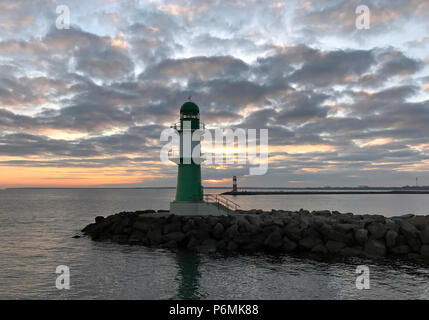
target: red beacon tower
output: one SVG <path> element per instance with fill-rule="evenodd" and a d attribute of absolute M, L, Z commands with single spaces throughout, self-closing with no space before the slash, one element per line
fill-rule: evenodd
<path fill-rule="evenodd" d="M 233 176 L 233 190 L 231 191 L 236 192 L 237 192 L 237 177 L 235 176 Z"/>

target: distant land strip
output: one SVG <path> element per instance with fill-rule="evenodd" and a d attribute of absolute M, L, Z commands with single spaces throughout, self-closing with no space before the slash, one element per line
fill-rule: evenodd
<path fill-rule="evenodd" d="M 353 191 L 230 191 L 222 193 L 222 195 L 232 195 L 236 196 L 243 195 L 323 195 L 344 194 L 429 194 L 429 190 L 420 191 L 412 190 L 400 190 L 378 191 L 360 191 L 357 190 Z"/>

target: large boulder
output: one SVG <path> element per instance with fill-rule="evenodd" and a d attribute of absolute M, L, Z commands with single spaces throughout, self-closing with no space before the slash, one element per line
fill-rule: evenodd
<path fill-rule="evenodd" d="M 176 232 L 172 232 L 165 235 L 164 236 L 167 241 L 171 241 L 172 240 L 178 243 L 182 242 L 185 238 L 185 234 L 184 233 L 179 231 L 174 231 Z"/>
<path fill-rule="evenodd" d="M 334 224 L 333 228 L 338 231 L 343 233 L 347 233 L 357 228 L 357 225 L 350 223 L 337 223 L 339 224 Z"/>
<path fill-rule="evenodd" d="M 387 229 L 385 225 L 379 222 L 372 222 L 374 223 L 370 223 L 367 228 L 369 232 L 369 238 L 372 239 L 379 240 L 377 239 L 382 239 L 385 235 L 387 231 Z"/>
<path fill-rule="evenodd" d="M 95 223 L 99 223 L 103 221 L 105 218 L 102 216 L 97 216 L 95 219 Z"/>
<path fill-rule="evenodd" d="M 283 239 L 283 245 L 282 247 L 285 252 L 292 252 L 296 250 L 297 246 L 297 244 L 286 236 L 284 236 Z"/>
<path fill-rule="evenodd" d="M 151 228 L 151 224 L 146 221 L 141 220 L 138 220 L 133 224 L 132 228 L 133 230 L 137 230 L 143 232 L 143 233 L 147 233 L 150 229 Z"/>
<path fill-rule="evenodd" d="M 299 246 L 304 249 L 309 250 L 310 250 L 317 245 L 323 243 L 319 236 L 314 234 L 311 234 L 307 236 L 299 241 Z"/>
<path fill-rule="evenodd" d="M 390 230 L 388 231 L 387 232 L 385 236 L 386 244 L 386 246 L 389 248 L 394 247 L 396 244 L 396 240 L 398 236 L 398 233 L 396 231 Z"/>
<path fill-rule="evenodd" d="M 144 232 L 138 230 L 134 230 L 131 234 L 128 240 L 128 243 L 133 244 L 140 244 L 145 238 L 145 233 L 142 233 Z"/>
<path fill-rule="evenodd" d="M 186 246 L 186 247 L 188 250 L 192 250 L 196 248 L 200 245 L 201 241 L 198 239 L 194 237 L 191 237 L 188 242 Z"/>
<path fill-rule="evenodd" d="M 163 238 L 160 230 L 158 229 L 153 229 L 155 230 L 150 230 L 147 234 L 147 238 L 150 242 L 151 245 L 159 245 L 163 240 Z"/>
<path fill-rule="evenodd" d="M 262 221 L 259 215 L 246 215 L 246 218 L 249 222 L 251 224 L 258 227 L 261 225 Z"/>
<path fill-rule="evenodd" d="M 236 237 L 239 234 L 238 229 L 238 225 L 235 223 L 234 223 L 226 229 L 225 234 L 228 238 L 232 239 Z"/>
<path fill-rule="evenodd" d="M 280 232 L 279 231 L 275 231 L 268 235 L 268 236 L 265 241 L 265 245 L 271 248 L 276 248 L 274 249 L 281 247 L 283 244 L 283 240 Z"/>
<path fill-rule="evenodd" d="M 419 235 L 420 237 L 421 242 L 424 244 L 429 244 L 429 227 L 426 227 L 425 229 L 421 231 Z"/>
<path fill-rule="evenodd" d="M 383 241 L 373 239 L 369 239 L 365 244 L 365 248 L 364 249 L 366 254 L 369 256 L 381 257 L 385 256 L 386 252 L 386 247 Z"/>
<path fill-rule="evenodd" d="M 410 223 L 415 226 L 418 230 L 423 230 L 428 227 L 429 227 L 429 217 L 427 216 L 418 215 L 420 216 L 416 216 L 408 220 L 409 222 Z"/>
<path fill-rule="evenodd" d="M 318 230 L 325 240 L 328 241 L 328 240 L 347 243 L 351 243 L 353 241 L 353 237 L 351 233 L 347 233 L 341 232 L 334 230 L 332 226 L 325 223 Z"/>
<path fill-rule="evenodd" d="M 364 229 L 359 229 L 355 231 L 354 236 L 356 242 L 361 245 L 365 244 L 368 239 L 368 230 Z"/>
<path fill-rule="evenodd" d="M 429 258 L 429 245 L 423 245 L 421 248 L 420 254 L 425 258 Z"/>
<path fill-rule="evenodd" d="M 203 241 L 201 245 L 197 247 L 197 251 L 199 252 L 208 253 L 215 253 L 217 249 L 217 241 L 213 239 L 207 239 Z"/>
<path fill-rule="evenodd" d="M 217 222 L 213 228 L 212 233 L 213 237 L 217 239 L 221 239 L 224 231 L 224 228 L 222 224 L 218 222 L 218 224 Z"/>
<path fill-rule="evenodd" d="M 419 238 L 415 237 L 408 237 L 407 239 L 407 243 L 410 248 L 413 252 L 420 252 L 421 248 L 421 243 Z"/>
<path fill-rule="evenodd" d="M 400 245 L 395 247 L 394 247 L 390 249 L 390 252 L 397 255 L 404 255 L 409 253 L 410 251 L 408 245 Z"/>
<path fill-rule="evenodd" d="M 341 249 L 339 253 L 340 255 L 354 257 L 361 256 L 363 252 L 362 248 L 358 246 L 354 246 L 356 247 L 345 247 Z"/>
<path fill-rule="evenodd" d="M 400 220 L 399 225 L 400 223 L 400 231 L 408 238 L 413 237 L 418 237 L 419 233 L 418 229 L 413 225 L 407 221 L 405 220 Z"/>
<path fill-rule="evenodd" d="M 296 220 L 292 220 L 283 230 L 285 235 L 289 238 L 295 241 L 299 241 L 302 237 L 302 233 L 304 229 L 304 225 L 300 224 L 300 222 Z"/>
<path fill-rule="evenodd" d="M 318 244 L 311 249 L 312 254 L 313 253 L 320 254 L 327 254 L 328 252 L 327 248 L 322 244 L 324 243 L 319 243 L 321 244 Z"/>
<path fill-rule="evenodd" d="M 327 210 L 320 210 L 318 211 L 312 211 L 312 214 L 319 216 L 322 216 L 327 217 L 331 215 L 331 211 Z"/>
<path fill-rule="evenodd" d="M 346 245 L 344 242 L 341 242 L 329 240 L 326 244 L 326 247 L 329 252 L 333 254 L 339 253 L 341 249 L 342 249 L 347 246 Z"/>
<path fill-rule="evenodd" d="M 182 224 L 180 220 L 178 219 L 176 219 L 170 223 L 166 224 L 163 229 L 163 233 L 166 234 L 174 232 L 178 232 L 182 231 Z"/>

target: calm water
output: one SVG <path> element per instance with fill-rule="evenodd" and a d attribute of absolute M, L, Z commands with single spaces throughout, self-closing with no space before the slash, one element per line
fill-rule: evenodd
<path fill-rule="evenodd" d="M 152 208 L 157 209 L 167 209 L 169 202 L 174 196 L 174 190 L 127 189 L 17 189 L 13 190 L 0 190 L 0 299 L 168 299 L 172 298 L 189 299 L 358 299 L 366 298 L 373 299 L 429 298 L 429 268 L 410 265 L 374 263 L 360 260 L 331 263 L 288 257 L 260 256 L 228 257 L 174 253 L 167 251 L 141 247 L 92 242 L 88 238 L 72 239 L 75 234 L 98 215 L 109 215 L 120 211 Z M 234 199 L 245 209 L 257 208 L 266 209 L 327 209 L 359 213 L 379 213 L 388 216 L 408 213 L 429 214 L 429 195 L 297 195 L 291 196 L 273 195 L 240 197 Z M 71 272 L 71 289 L 59 291 L 55 287 L 55 268 L 59 265 L 68 265 Z M 356 290 L 356 265 L 368 264 L 371 274 L 371 290 Z"/>

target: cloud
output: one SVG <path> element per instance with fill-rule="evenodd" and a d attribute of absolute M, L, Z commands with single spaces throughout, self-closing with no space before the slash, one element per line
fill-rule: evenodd
<path fill-rule="evenodd" d="M 340 0 L 292 2 L 288 5 L 281 1 L 198 1 L 192 0 L 143 2 L 123 1 L 65 2 L 71 9 L 72 25 L 70 30 L 56 30 L 55 1 L 46 0 L 35 3 L 30 1 L 3 1 L 0 5 L 0 123 L 0 170 L 44 168 L 64 168 L 49 178 L 61 180 L 79 168 L 115 169 L 126 178 L 117 183 L 152 184 L 148 171 L 173 186 L 176 166 L 159 164 L 159 132 L 178 120 L 180 105 L 191 95 L 200 108 L 202 121 L 210 126 L 255 129 L 268 128 L 271 151 L 269 173 L 256 181 L 247 175 L 248 168 L 236 166 L 210 167 L 203 170 L 204 179 L 226 182 L 233 175 L 239 175 L 246 183 L 258 185 L 282 185 L 288 181 L 301 181 L 305 184 L 367 184 L 383 181 L 394 183 L 426 168 L 429 149 L 421 146 L 427 144 L 429 116 L 427 53 L 421 48 L 425 43 L 429 8 L 424 0 L 378 0 L 371 3 L 371 29 L 365 33 L 355 30 L 355 8 L 361 2 Z"/>

